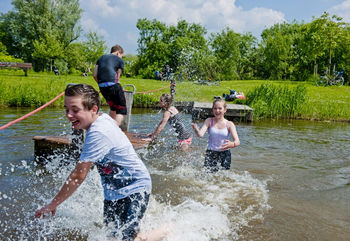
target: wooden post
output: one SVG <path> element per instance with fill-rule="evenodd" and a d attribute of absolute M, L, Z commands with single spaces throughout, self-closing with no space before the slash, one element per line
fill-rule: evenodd
<path fill-rule="evenodd" d="M 120 126 L 120 128 L 124 131 L 128 131 L 131 117 L 132 108 L 133 100 L 133 96 L 135 92 L 136 89 L 134 85 L 124 85 L 123 88 L 124 89 L 124 87 L 129 86 L 133 87 L 133 91 L 128 91 L 124 90 L 124 95 L 125 95 L 127 110 L 127 115 L 125 115 L 123 120 Z"/>
<path fill-rule="evenodd" d="M 175 79 L 174 77 L 172 78 L 171 79 L 170 94 L 172 98 L 173 102 L 174 104 L 175 102 L 175 95 L 176 91 L 175 88 L 176 86 Z"/>

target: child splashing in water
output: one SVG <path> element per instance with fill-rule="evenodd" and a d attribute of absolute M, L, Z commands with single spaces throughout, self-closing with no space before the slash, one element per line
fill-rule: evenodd
<path fill-rule="evenodd" d="M 140 233 L 139 225 L 147 207 L 151 190 L 151 177 L 146 167 L 133 148 L 132 144 L 110 116 L 99 112 L 100 106 L 100 99 L 99 94 L 92 86 L 84 84 L 79 84 L 66 87 L 64 105 L 66 112 L 66 116 L 72 124 L 74 129 L 84 129 L 87 131 L 85 140 L 80 158 L 75 167 L 59 191 L 49 204 L 36 211 L 35 215 L 36 219 L 49 213 L 55 216 L 56 208 L 73 194 L 84 181 L 92 166 L 95 165 L 101 177 L 102 185 L 104 189 L 104 221 L 106 225 L 110 225 L 114 227 L 111 239 L 127 241 L 138 240 L 158 241 L 164 238 L 168 232 L 165 226 L 146 233 Z"/>
<path fill-rule="evenodd" d="M 159 106 L 164 110 L 162 119 L 153 133 L 148 135 L 149 136 L 150 136 L 152 141 L 157 138 L 159 134 L 164 128 L 166 124 L 167 123 L 168 123 L 174 128 L 176 133 L 177 133 L 178 143 L 180 147 L 183 151 L 187 150 L 192 142 L 192 136 L 191 132 L 186 129 L 182 119 L 180 118 L 179 113 L 179 112 L 176 107 L 173 106 L 173 100 L 170 94 L 162 94 L 159 101 Z"/>
<path fill-rule="evenodd" d="M 219 170 L 219 168 L 229 170 L 231 163 L 231 154 L 230 149 L 236 147 L 240 144 L 239 138 L 237 133 L 235 125 L 223 117 L 227 110 L 226 107 L 226 102 L 222 99 L 216 99 L 213 103 L 213 111 L 214 117 L 206 119 L 200 130 L 197 125 L 193 123 L 192 126 L 194 130 L 198 137 L 203 137 L 207 130 L 209 135 L 208 146 L 206 151 L 204 167 L 211 172 L 215 172 Z M 228 140 L 230 135 L 233 139 L 233 141 Z"/>

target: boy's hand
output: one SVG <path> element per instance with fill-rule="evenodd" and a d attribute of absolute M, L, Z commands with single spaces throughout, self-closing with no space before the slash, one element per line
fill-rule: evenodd
<path fill-rule="evenodd" d="M 54 216 L 56 212 L 56 207 L 53 207 L 53 206 L 49 204 L 50 205 L 47 205 L 40 209 L 36 211 L 35 216 L 35 218 L 45 217 L 46 212 L 47 213 L 50 213 L 51 211 L 52 215 L 53 216 Z"/>

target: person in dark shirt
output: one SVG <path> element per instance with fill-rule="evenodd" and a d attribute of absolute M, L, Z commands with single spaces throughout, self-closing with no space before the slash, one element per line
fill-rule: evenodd
<path fill-rule="evenodd" d="M 111 48 L 111 53 L 101 56 L 98 60 L 95 66 L 93 76 L 99 86 L 101 93 L 105 98 L 107 103 L 110 107 L 110 115 L 116 122 L 119 127 L 124 118 L 127 113 L 126 102 L 123 90 L 121 84 L 119 83 L 119 79 L 123 69 L 124 69 L 124 61 L 121 59 L 124 55 L 124 50 L 120 45 L 116 45 Z"/>

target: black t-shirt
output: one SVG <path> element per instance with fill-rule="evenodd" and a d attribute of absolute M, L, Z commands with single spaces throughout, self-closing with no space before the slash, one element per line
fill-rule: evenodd
<path fill-rule="evenodd" d="M 111 82 L 116 82 L 116 76 L 118 69 L 124 69 L 124 61 L 119 57 L 115 55 L 111 54 L 106 54 L 108 55 L 104 55 L 99 58 L 96 64 L 98 65 L 98 71 L 97 73 L 98 83 Z"/>

